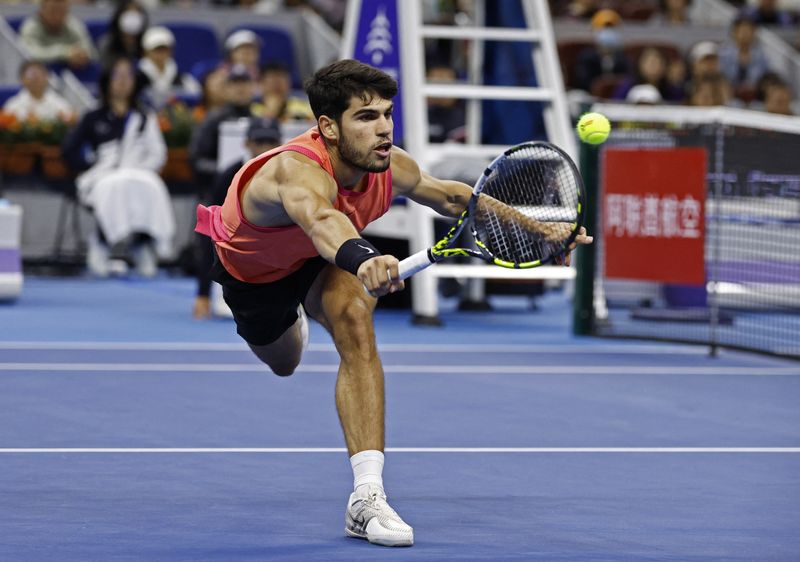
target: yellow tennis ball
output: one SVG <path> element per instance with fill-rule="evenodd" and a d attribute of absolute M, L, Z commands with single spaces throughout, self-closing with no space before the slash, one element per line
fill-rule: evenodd
<path fill-rule="evenodd" d="M 588 113 L 581 116 L 577 124 L 576 129 L 581 141 L 594 145 L 602 144 L 608 138 L 611 128 L 609 120 L 603 115 L 599 113 Z"/>

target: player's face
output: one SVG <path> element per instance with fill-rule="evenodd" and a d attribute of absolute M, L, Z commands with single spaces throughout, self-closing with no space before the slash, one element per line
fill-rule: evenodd
<path fill-rule="evenodd" d="M 393 123 L 392 116 L 393 102 L 376 96 L 367 96 L 365 100 L 355 95 L 351 100 L 349 108 L 342 114 L 338 147 L 339 154 L 343 161 L 354 167 L 370 172 L 383 172 L 389 167 L 392 143 Z"/>

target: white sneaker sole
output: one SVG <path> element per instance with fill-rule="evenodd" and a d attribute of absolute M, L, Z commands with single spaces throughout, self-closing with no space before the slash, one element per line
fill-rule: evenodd
<path fill-rule="evenodd" d="M 413 546 L 413 539 L 395 539 L 379 537 L 371 538 L 364 534 L 360 534 L 345 527 L 345 532 L 348 537 L 366 540 L 372 544 L 391 547 L 404 547 Z"/>

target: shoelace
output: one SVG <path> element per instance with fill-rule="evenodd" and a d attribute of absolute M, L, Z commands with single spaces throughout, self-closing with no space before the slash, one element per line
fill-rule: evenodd
<path fill-rule="evenodd" d="M 367 498 L 365 498 L 367 505 L 375 509 L 378 509 L 386 513 L 390 514 L 399 519 L 399 516 L 388 504 L 386 495 L 377 491 L 373 491 L 368 494 Z"/>

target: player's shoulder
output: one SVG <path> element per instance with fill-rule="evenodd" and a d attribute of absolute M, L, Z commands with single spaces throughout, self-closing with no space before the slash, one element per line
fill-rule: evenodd
<path fill-rule="evenodd" d="M 418 164 L 407 152 L 395 146 L 392 149 L 391 160 L 392 182 L 394 190 L 399 193 L 412 190 L 420 182 L 421 176 L 421 172 Z"/>
<path fill-rule="evenodd" d="M 300 189 L 305 188 L 315 191 L 330 192 L 336 193 L 336 184 L 333 178 L 315 160 L 295 151 L 284 151 L 273 156 L 268 161 L 259 171 L 257 175 L 259 180 L 266 180 L 273 184 L 279 189 L 284 188 Z"/>

